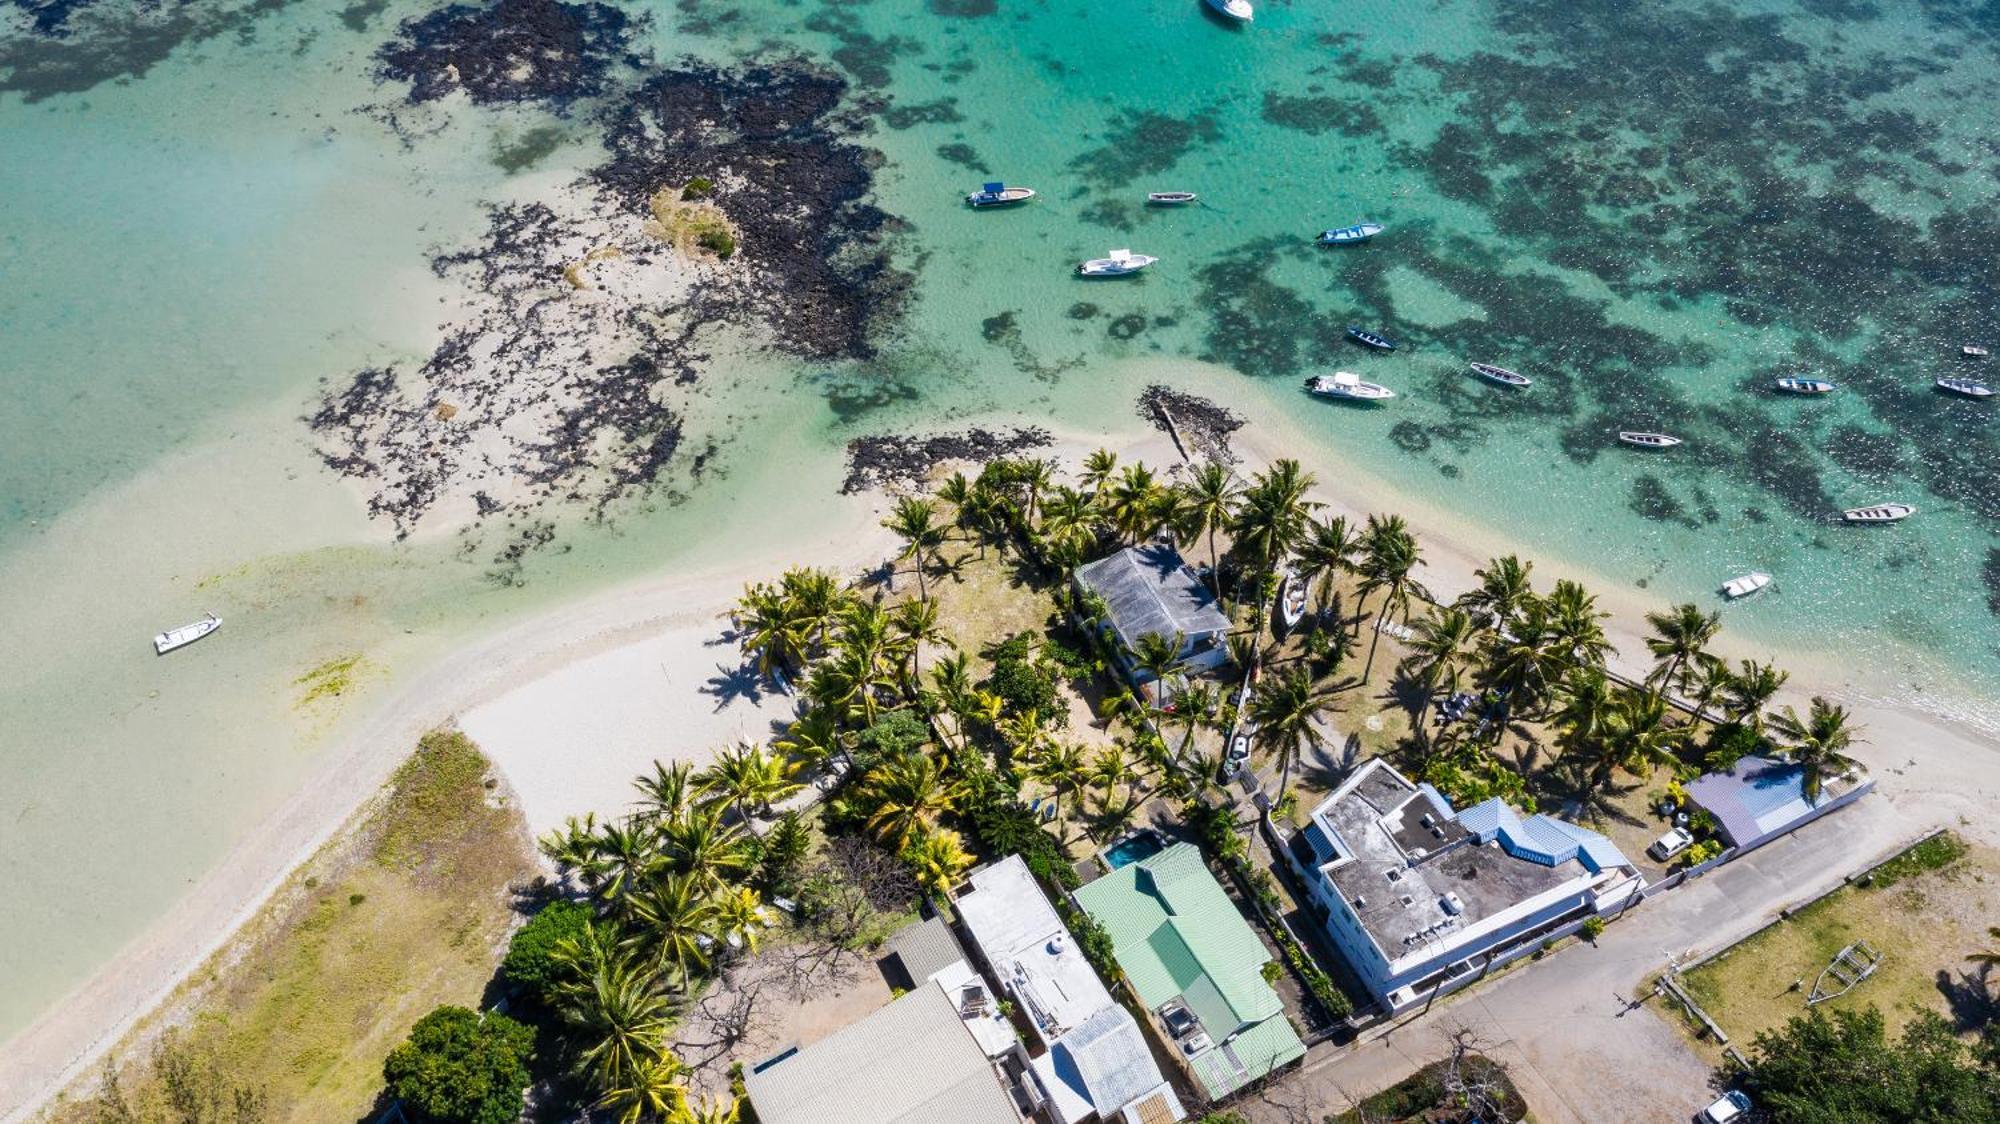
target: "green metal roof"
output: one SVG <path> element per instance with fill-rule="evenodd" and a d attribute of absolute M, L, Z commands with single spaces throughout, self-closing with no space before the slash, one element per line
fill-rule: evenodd
<path fill-rule="evenodd" d="M 1203 1052 L 1188 1060 L 1191 1068 L 1210 1100 L 1219 1099 L 1303 1055 L 1306 1048 L 1287 1019 L 1281 1015 L 1266 1020 L 1248 1029 L 1226 1044 Z"/>
<path fill-rule="evenodd" d="M 1076 901 L 1105 927 L 1113 940 L 1120 963 L 1143 1003 L 1151 1008 L 1189 992 L 1204 976 L 1222 1005 L 1208 1002 L 1209 1011 L 1196 1010 L 1208 1031 L 1220 1039 L 1246 1023 L 1259 1022 L 1282 1012 L 1282 1001 L 1261 976 L 1261 966 L 1270 958 L 1262 943 L 1208 869 L 1197 847 L 1179 842 L 1146 859 L 1118 869 L 1074 892 Z M 1221 1019 L 1223 1007 L 1233 1016 L 1234 1025 L 1214 1025 L 1209 1016 Z"/>

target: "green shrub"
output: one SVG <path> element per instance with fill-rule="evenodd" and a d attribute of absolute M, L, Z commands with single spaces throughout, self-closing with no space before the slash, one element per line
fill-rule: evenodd
<path fill-rule="evenodd" d="M 534 1034 L 530 1028 L 501 1014 L 481 1015 L 463 1007 L 441 1006 L 417 1022 L 408 1039 L 389 1054 L 383 1066 L 389 1093 L 400 1101 L 406 1113 L 420 1120 L 448 1124 L 513 1124 L 522 1113 L 523 1093 L 530 1080 L 527 1062 L 532 1053 Z"/>
<path fill-rule="evenodd" d="M 1584 939 L 1593 942 L 1602 934 L 1607 924 L 1602 917 L 1593 915 L 1585 920 L 1580 928 L 1580 932 Z"/>
<path fill-rule="evenodd" d="M 736 247 L 734 235 L 725 227 L 713 226 L 701 231 L 696 240 L 698 245 L 715 253 L 720 258 L 726 260 L 732 257 Z"/>
<path fill-rule="evenodd" d="M 792 897 L 804 870 L 804 863 L 811 849 L 811 833 L 797 812 L 786 812 L 761 840 L 761 853 L 758 858 L 757 881 L 767 892 Z"/>
<path fill-rule="evenodd" d="M 558 970 L 553 954 L 556 944 L 566 938 L 580 938 L 594 913 L 587 905 L 559 899 L 546 905 L 513 935 L 501 967 L 503 978 L 513 985 L 529 990 L 539 998 L 546 995 L 554 982 Z"/>
<path fill-rule="evenodd" d="M 1863 882 L 1867 885 L 1884 888 L 1902 879 L 1928 871 L 1940 869 L 1955 862 L 1967 853 L 1968 846 L 1951 832 L 1944 832 L 1925 840 L 1906 850 L 1875 869 Z"/>
<path fill-rule="evenodd" d="M 713 194 L 715 184 L 708 177 L 694 177 L 687 182 L 682 191 L 682 199 L 690 201 L 694 201 L 706 198 Z"/>
<path fill-rule="evenodd" d="M 863 772 L 870 770 L 879 759 L 904 756 L 922 747 L 930 740 L 930 729 L 923 720 L 908 709 L 895 709 L 883 712 L 857 736 L 853 755 L 857 766 Z"/>
<path fill-rule="evenodd" d="M 1050 670 L 1051 665 L 1034 657 L 1031 636 L 1022 632 L 991 648 L 994 665 L 993 672 L 984 685 L 1005 703 L 1009 712 L 1017 715 L 1032 711 L 1046 723 L 1059 727 L 1067 725 L 1067 709 L 1060 704 L 1056 677 Z"/>
<path fill-rule="evenodd" d="M 1277 961 L 1273 960 L 1264 962 L 1260 969 L 1260 973 L 1267 985 L 1275 987 L 1283 973 L 1283 969 Z"/>

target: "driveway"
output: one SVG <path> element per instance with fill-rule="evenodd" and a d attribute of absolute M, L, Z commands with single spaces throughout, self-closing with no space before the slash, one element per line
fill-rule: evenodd
<path fill-rule="evenodd" d="M 1840 883 L 1842 876 L 1893 850 L 1926 828 L 1877 793 L 1691 882 L 1651 898 L 1608 927 L 1595 946 L 1574 942 L 1538 961 L 1526 959 L 1500 977 L 1438 1002 L 1428 1014 L 1412 1013 L 1345 1048 L 1318 1046 L 1271 1100 L 1294 1105 L 1303 1096 L 1317 1114 L 1345 1109 L 1353 1099 L 1384 1089 L 1442 1054 L 1441 1030 L 1463 1024 L 1477 1031 L 1488 1054 L 1507 1065 L 1539 1121 L 1549 1124 L 1618 1121 L 1684 1124 L 1706 1098 L 1710 1071 L 1669 1021 L 1680 1016 L 1653 999 L 1640 1008 L 1629 1006 L 1641 984 L 1674 957 L 1683 959 L 1741 938 L 1785 907 Z M 1253 1122 L 1287 1123 L 1291 1116 L 1277 1104 L 1251 1104 L 1244 1108 Z"/>

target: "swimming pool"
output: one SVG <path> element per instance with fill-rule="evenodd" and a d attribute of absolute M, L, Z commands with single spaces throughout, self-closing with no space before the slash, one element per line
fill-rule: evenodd
<path fill-rule="evenodd" d="M 1141 861 L 1164 850 L 1164 843 L 1156 831 L 1146 830 L 1127 836 L 1105 850 L 1104 857 L 1110 869 L 1116 869 Z"/>

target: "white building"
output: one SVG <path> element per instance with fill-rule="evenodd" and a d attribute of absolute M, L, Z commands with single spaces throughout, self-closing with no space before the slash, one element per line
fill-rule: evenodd
<path fill-rule="evenodd" d="M 1035 1031 L 1042 1049 L 1032 1055 L 1028 1068 L 1039 1095 L 1035 1111 L 1053 1124 L 1079 1124 L 1094 1120 L 1109 1124 L 1172 1124 L 1186 1116 L 1172 1088 L 1161 1075 L 1142 1032 L 1128 1010 L 1112 997 L 1018 854 L 974 873 L 955 903 L 964 930 L 994 980 Z"/>
<path fill-rule="evenodd" d="M 1311 890 L 1314 911 L 1347 961 L 1384 1008 L 1394 1012 L 1470 982 L 1488 969 L 1630 903 L 1646 882 L 1614 844 L 1595 832 L 1544 815 L 1522 816 L 1497 798 L 1458 812 L 1432 786 L 1412 784 L 1383 760 L 1366 762 L 1313 812 L 1310 824 L 1289 839 L 1287 858 Z"/>

